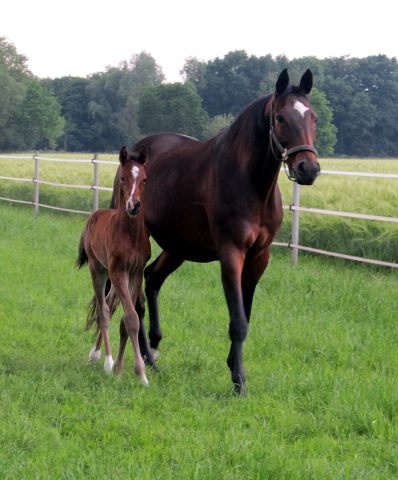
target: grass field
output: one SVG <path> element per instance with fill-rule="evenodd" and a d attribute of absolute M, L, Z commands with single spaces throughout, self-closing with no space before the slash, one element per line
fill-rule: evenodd
<path fill-rule="evenodd" d="M 158 363 L 159 373 L 148 372 L 149 388 L 142 387 L 132 370 L 132 348 L 127 349 L 125 371 L 120 379 L 103 372 L 103 361 L 93 367 L 85 365 L 95 336 L 84 331 L 86 306 L 92 294 L 88 270 L 77 271 L 74 266 L 78 242 L 86 217 L 41 210 L 35 219 L 31 207 L 0 203 L 0 270 L 3 278 L 0 293 L 0 479 L 8 479 L 276 479 L 390 479 L 398 477 L 397 419 L 398 371 L 397 272 L 332 259 L 300 255 L 298 267 L 291 269 L 288 249 L 274 248 L 269 268 L 258 286 L 244 356 L 248 390 L 247 397 L 234 398 L 226 361 L 228 350 L 228 317 L 219 279 L 219 266 L 187 263 L 168 279 L 162 291 L 160 301 L 164 338 Z M 365 209 L 356 197 L 363 193 L 377 214 L 387 215 L 375 207 L 373 195 L 358 187 L 351 196 L 340 180 L 324 176 L 318 179 L 321 195 L 316 196 L 317 206 L 335 209 L 333 200 L 342 202 L 342 209 Z M 116 354 L 118 331 L 116 317 L 110 331 L 112 348 Z M 302 189 L 302 205 L 313 191 L 317 186 Z M 281 177 L 281 186 L 286 198 L 292 187 Z M 310 231 L 319 229 L 320 216 L 313 216 Z M 387 210 L 396 217 L 394 195 Z M 384 196 L 390 187 L 380 187 L 379 196 Z"/>
<path fill-rule="evenodd" d="M 2 275 L 0 294 L 0 479 L 8 479 L 270 479 L 389 479 L 398 478 L 398 432 L 397 401 L 398 355 L 397 288 L 398 272 L 334 259 L 300 254 L 298 267 L 291 269 L 289 250 L 275 247 L 270 264 L 256 291 L 250 329 L 244 350 L 248 395 L 237 399 L 233 394 L 226 359 L 229 347 L 227 311 L 219 279 L 219 264 L 200 265 L 187 263 L 170 277 L 161 292 L 160 303 L 164 339 L 160 346 L 159 373 L 147 372 L 150 386 L 144 389 L 132 372 L 132 348 L 127 349 L 124 375 L 119 379 L 103 372 L 103 359 L 95 367 L 86 365 L 95 334 L 84 332 L 86 306 L 92 295 L 88 269 L 78 272 L 74 266 L 79 238 L 87 217 L 41 210 L 35 219 L 31 207 L 0 202 L 0 271 Z M 300 243 L 355 254 L 359 252 L 396 260 L 398 252 L 396 227 L 301 213 Z M 312 187 L 301 188 L 301 206 L 398 216 L 395 179 L 359 179 L 322 175 Z M 92 165 L 41 162 L 41 178 L 52 182 L 92 184 Z M 91 209 L 92 192 L 41 186 L 41 192 L 56 205 Z M 397 161 L 323 160 L 323 168 L 398 173 Z M 1 176 L 34 176 L 25 161 L 0 160 Z M 0 196 L 33 196 L 33 186 L 0 180 Z M 115 166 L 100 166 L 100 185 L 112 186 Z M 291 202 L 291 185 L 282 174 L 280 182 L 285 205 Z M 111 342 L 114 354 L 118 346 L 118 313 L 111 327 Z M 279 240 L 290 235 L 290 215 L 287 211 Z M 107 205 L 110 195 L 100 191 L 102 205 Z M 99 157 L 117 161 L 117 156 Z M 159 249 L 153 245 L 154 257 Z"/>

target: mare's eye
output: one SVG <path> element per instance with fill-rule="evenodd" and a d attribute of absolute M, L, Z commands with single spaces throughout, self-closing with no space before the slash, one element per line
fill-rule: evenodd
<path fill-rule="evenodd" d="M 122 177 L 120 178 L 121 182 L 125 182 L 125 177 Z"/>
<path fill-rule="evenodd" d="M 143 180 L 143 184 L 144 184 L 148 181 L 147 180 L 145 177 Z"/>
<path fill-rule="evenodd" d="M 314 120 L 315 124 L 318 120 L 318 117 L 317 116 Z"/>
<path fill-rule="evenodd" d="M 284 117 L 281 115 L 276 115 L 276 119 L 279 123 L 283 123 L 284 121 Z"/>

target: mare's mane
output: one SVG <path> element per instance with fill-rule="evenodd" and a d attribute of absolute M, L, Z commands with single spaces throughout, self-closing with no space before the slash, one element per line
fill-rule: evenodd
<path fill-rule="evenodd" d="M 251 146 L 258 137 L 263 137 L 264 133 L 264 113 L 267 105 L 274 94 L 270 94 L 255 100 L 244 109 L 236 118 L 231 125 L 222 129 L 216 137 L 217 144 L 221 141 L 231 145 L 235 142 L 243 146 L 247 147 Z M 293 94 L 297 96 L 305 96 L 305 93 L 301 90 L 299 86 L 293 85 L 289 85 L 281 95 L 281 99 L 289 94 Z"/>

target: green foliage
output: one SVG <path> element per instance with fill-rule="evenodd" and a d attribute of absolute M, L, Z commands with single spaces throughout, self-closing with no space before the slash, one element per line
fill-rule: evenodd
<path fill-rule="evenodd" d="M 217 115 L 207 123 L 204 129 L 203 134 L 203 139 L 208 140 L 214 137 L 219 131 L 225 127 L 229 126 L 234 120 L 234 116 L 231 114 L 226 115 Z"/>
<path fill-rule="evenodd" d="M 197 93 L 194 85 L 189 82 L 184 84 L 178 83 L 164 84 L 154 87 L 148 86 L 143 89 L 138 108 L 139 126 L 142 132 L 146 135 L 159 132 L 173 132 L 201 138 L 203 130 L 206 124 L 208 117 L 201 105 L 201 100 Z"/>
<path fill-rule="evenodd" d="M 26 65 L 27 59 L 24 55 L 18 54 L 14 46 L 6 41 L 5 37 L 0 37 L 0 150 L 21 149 L 33 149 L 47 147 L 54 147 L 57 139 L 63 132 L 64 120 L 60 115 L 60 106 L 55 99 L 54 94 L 46 89 L 29 71 Z"/>
<path fill-rule="evenodd" d="M 331 156 L 335 153 L 333 147 L 337 140 L 336 136 L 337 130 L 336 126 L 332 124 L 333 118 L 333 111 L 329 106 L 329 102 L 326 97 L 325 94 L 320 92 L 315 87 L 311 90 L 310 99 L 312 109 L 318 114 L 318 118 L 316 128 L 316 141 L 315 146 L 321 158 Z"/>
<path fill-rule="evenodd" d="M 18 123 L 21 134 L 23 131 L 23 142 L 21 146 L 26 149 L 36 149 L 48 147 L 54 148 L 58 137 L 62 136 L 65 121 L 60 115 L 61 107 L 54 97 L 54 94 L 41 85 L 38 80 L 34 79 L 28 86 L 25 98 L 18 113 Z"/>

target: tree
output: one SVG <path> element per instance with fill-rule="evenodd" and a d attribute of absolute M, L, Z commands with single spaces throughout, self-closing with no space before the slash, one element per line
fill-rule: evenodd
<path fill-rule="evenodd" d="M 224 115 L 219 115 L 212 118 L 205 126 L 203 133 L 203 139 L 208 140 L 216 136 L 219 131 L 224 128 L 230 125 L 234 121 L 234 117 L 232 114 Z"/>
<path fill-rule="evenodd" d="M 194 85 L 188 82 L 183 84 L 178 82 L 175 83 L 144 87 L 139 103 L 138 111 L 139 127 L 145 135 L 165 131 L 179 133 L 196 137 L 201 137 L 205 125 L 208 120 L 208 116 L 201 106 L 201 100 L 196 91 Z"/>
<path fill-rule="evenodd" d="M 17 118 L 18 113 L 26 94 L 27 86 L 33 77 L 26 64 L 27 60 L 26 56 L 18 54 L 14 45 L 7 42 L 6 37 L 0 37 L 0 150 L 7 150 L 15 149 L 20 140 L 20 136 L 18 131 Z"/>
<path fill-rule="evenodd" d="M 64 118 L 60 116 L 61 107 L 56 100 L 53 93 L 44 88 L 36 78 L 28 85 L 25 98 L 18 114 L 18 125 L 23 138 L 21 147 L 29 149 L 48 148 L 55 148 L 57 138 L 62 135 L 65 122 Z"/>
<path fill-rule="evenodd" d="M 336 126 L 332 124 L 333 116 L 333 110 L 329 107 L 329 103 L 324 93 L 319 92 L 314 86 L 310 94 L 310 100 L 312 109 L 318 114 L 318 117 L 316 129 L 316 141 L 315 146 L 320 157 L 327 157 L 334 154 L 334 146 L 337 140 L 336 134 L 337 130 Z"/>
<path fill-rule="evenodd" d="M 85 90 L 87 95 L 89 116 L 93 122 L 92 128 L 94 140 L 90 148 L 99 151 L 111 151 L 119 149 L 122 145 L 135 143 L 141 135 L 137 123 L 137 114 L 138 102 L 143 90 L 144 85 L 159 85 L 164 78 L 162 71 L 155 61 L 149 54 L 142 52 L 141 54 L 133 55 L 129 61 L 120 62 L 118 67 L 108 67 L 106 72 L 94 74 L 89 78 L 89 82 Z"/>

